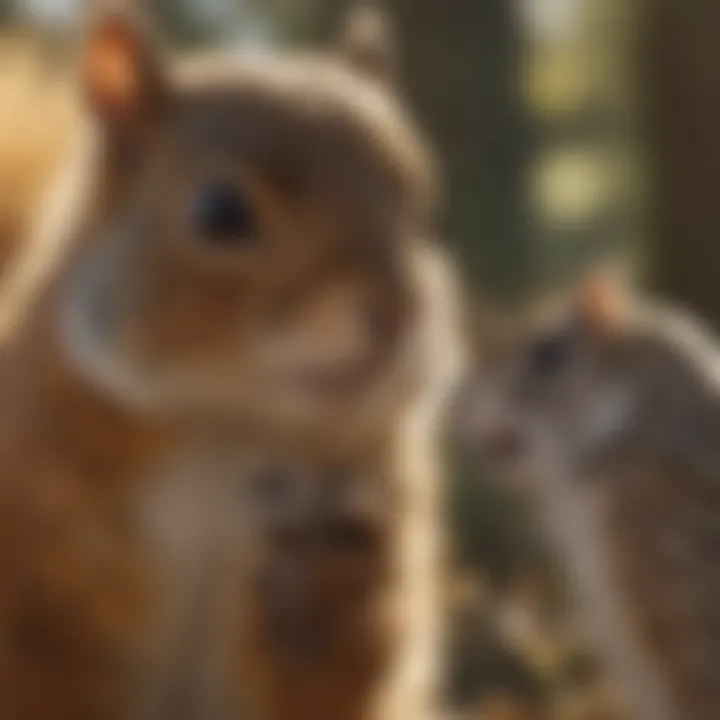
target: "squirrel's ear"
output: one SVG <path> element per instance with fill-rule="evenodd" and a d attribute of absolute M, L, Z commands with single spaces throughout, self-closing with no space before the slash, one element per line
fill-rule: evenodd
<path fill-rule="evenodd" d="M 621 321 L 626 309 L 627 301 L 627 290 L 625 281 L 617 269 L 608 268 L 594 270 L 587 274 L 581 281 L 576 292 L 575 303 L 576 318 L 583 326 L 592 331 L 602 333 L 613 330 Z"/>
<path fill-rule="evenodd" d="M 82 91 L 92 110 L 101 121 L 112 129 L 135 127 L 151 119 L 164 99 L 166 89 L 163 68 L 159 55 L 158 45 L 151 36 L 148 25 L 136 6 L 129 2 L 102 3 L 93 17 L 83 45 L 80 68 Z"/>
<path fill-rule="evenodd" d="M 358 72 L 381 82 L 390 84 L 394 80 L 397 69 L 398 51 L 396 33 L 386 13 L 380 8 L 375 0 L 356 0 L 348 13 L 339 43 L 339 51 L 344 61 Z"/>

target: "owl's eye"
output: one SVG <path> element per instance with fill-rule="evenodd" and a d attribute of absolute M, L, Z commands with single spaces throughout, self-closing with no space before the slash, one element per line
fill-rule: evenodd
<path fill-rule="evenodd" d="M 566 334 L 561 333 L 542 337 L 534 342 L 528 350 L 528 368 L 533 375 L 545 378 L 555 377 L 564 370 L 570 358 L 572 351 L 572 339 Z"/>
<path fill-rule="evenodd" d="M 198 191 L 193 203 L 191 220 L 195 234 L 205 242 L 220 247 L 235 248 L 252 244 L 257 236 L 256 218 L 249 199 L 236 187 L 228 181 L 212 181 L 201 187 Z"/>

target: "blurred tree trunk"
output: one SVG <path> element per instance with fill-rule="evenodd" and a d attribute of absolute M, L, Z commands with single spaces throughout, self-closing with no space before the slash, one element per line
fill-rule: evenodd
<path fill-rule="evenodd" d="M 645 95 L 646 118 L 654 196 L 650 282 L 655 290 L 689 306 L 720 328 L 720 43 L 718 36 L 720 25 L 720 3 L 714 0 L 640 0 L 641 62 L 642 71 L 640 87 Z"/>
<path fill-rule="evenodd" d="M 526 225 L 523 167 L 527 159 L 529 123 L 525 121 L 519 90 L 521 45 L 513 12 L 513 4 L 507 0 L 383 0 L 399 32 L 403 70 L 402 85 L 427 134 L 435 144 L 445 175 L 446 225 L 447 236 L 462 255 L 466 273 L 485 290 L 500 298 L 520 294 L 528 285 L 535 260 Z M 348 0 L 316 0 L 323 32 L 336 28 L 349 4 Z"/>

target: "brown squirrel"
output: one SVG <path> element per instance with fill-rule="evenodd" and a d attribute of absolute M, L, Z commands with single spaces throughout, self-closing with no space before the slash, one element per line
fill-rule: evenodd
<path fill-rule="evenodd" d="M 720 446 L 720 355 L 714 335 L 691 315 L 633 292 L 614 275 L 601 271 L 583 281 L 574 298 L 511 331 L 498 344 L 488 341 L 466 417 L 468 432 L 530 488 L 537 499 L 544 524 L 564 561 L 590 628 L 624 689 L 634 717 L 644 720 L 709 720 L 717 717 L 720 706 L 720 636 L 718 632 L 720 586 L 715 544 L 720 537 L 720 516 L 714 504 L 720 485 L 718 450 Z"/>
<path fill-rule="evenodd" d="M 87 132 L 34 236 L 26 241 L 0 292 L 0 703 L 11 720 L 240 716 L 245 701 L 262 718 L 358 718 L 359 692 L 368 704 L 367 717 L 392 718 L 430 714 L 437 625 L 436 423 L 462 359 L 452 271 L 432 239 L 432 170 L 423 145 L 376 63 L 353 42 L 347 54 L 270 57 L 244 61 L 213 57 L 167 62 L 139 14 L 110 6 L 91 23 L 80 64 L 80 88 L 93 113 Z M 381 478 L 408 488 L 410 512 L 395 515 L 385 528 L 392 533 L 393 626 L 403 629 L 368 670 L 354 669 L 350 650 L 337 658 L 338 670 L 358 677 L 337 696 L 325 682 L 310 686 L 324 697 L 295 693 L 288 684 L 248 686 L 247 673 L 259 646 L 228 642 L 235 621 L 241 630 L 254 590 L 242 551 L 260 547 L 260 537 L 246 538 L 245 461 L 251 437 L 314 468 L 359 454 L 382 458 Z M 267 638 L 265 677 L 275 682 L 281 656 Z M 280 694 L 301 704 L 278 706 Z M 368 641 L 352 627 L 353 644 Z"/>

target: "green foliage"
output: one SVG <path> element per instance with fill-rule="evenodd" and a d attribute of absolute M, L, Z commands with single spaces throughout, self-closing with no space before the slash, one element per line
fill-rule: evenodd
<path fill-rule="evenodd" d="M 175 43 L 186 46 L 201 45 L 206 44 L 214 40 L 223 33 L 223 28 L 214 17 L 212 13 L 203 12 L 199 10 L 196 4 L 185 0 L 151 0 L 149 4 L 154 15 L 158 20 L 158 24 L 166 35 Z"/>
<path fill-rule="evenodd" d="M 539 540 L 531 511 L 517 494 L 503 488 L 497 477 L 494 481 L 491 472 L 471 451 L 457 449 L 454 454 L 455 466 L 448 494 L 448 515 L 451 519 L 452 541 L 456 562 L 460 565 L 477 569 L 497 587 L 505 587 L 527 572 L 548 565 L 542 544 Z"/>
<path fill-rule="evenodd" d="M 316 26 L 314 7 L 314 3 L 310 0 L 306 2 L 297 2 L 293 0 L 247 0 L 248 6 L 255 12 L 272 25 L 276 35 L 282 40 L 293 41 L 306 38 L 311 35 L 313 30 Z"/>
<path fill-rule="evenodd" d="M 492 617 L 483 617 L 469 608 L 454 614 L 450 619 L 446 695 L 448 705 L 456 707 L 467 707 L 475 704 L 480 697 L 498 693 L 508 694 L 537 707 L 541 706 L 548 691 L 543 680 L 534 670 L 528 659 L 510 649 L 498 635 Z"/>
<path fill-rule="evenodd" d="M 0 23 L 6 23 L 16 16 L 20 7 L 18 0 L 0 0 Z"/>

